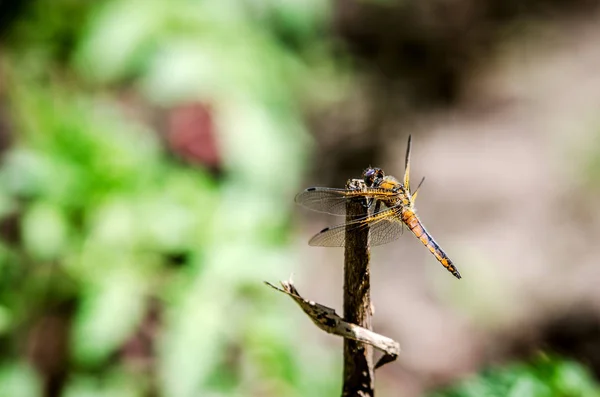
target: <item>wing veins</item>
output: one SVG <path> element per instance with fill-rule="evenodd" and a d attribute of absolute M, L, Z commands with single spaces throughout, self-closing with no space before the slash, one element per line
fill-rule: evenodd
<path fill-rule="evenodd" d="M 360 230 L 368 226 L 371 230 L 371 245 L 374 246 L 384 244 L 392 241 L 396 239 L 402 234 L 403 228 L 403 223 L 399 217 L 399 205 L 380 212 L 380 216 L 370 216 L 363 219 L 350 222 L 325 229 L 311 238 L 308 245 L 317 246 L 345 246 L 345 236 L 348 226 L 352 231 Z M 382 212 L 389 212 L 389 215 L 383 216 Z"/>
<path fill-rule="evenodd" d="M 363 190 L 354 190 L 335 188 L 318 187 L 306 189 L 295 197 L 295 201 L 299 204 L 307 208 L 315 211 L 327 213 L 335 215 L 341 215 L 345 214 L 346 201 L 357 198 L 365 198 L 375 200 L 383 201 L 397 195 L 397 193 L 386 189 L 371 188 Z"/>

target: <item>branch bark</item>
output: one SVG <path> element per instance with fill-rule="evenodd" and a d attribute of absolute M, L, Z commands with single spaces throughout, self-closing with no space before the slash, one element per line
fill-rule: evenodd
<path fill-rule="evenodd" d="M 345 321 L 357 325 L 370 331 L 372 330 L 371 319 L 372 313 L 370 297 L 370 260 L 369 231 L 368 227 L 354 228 L 347 227 L 345 238 L 344 267 L 344 290 L 343 305 Z M 362 342 L 346 338 L 344 344 L 343 386 L 342 397 L 351 396 L 358 396 L 365 397 L 374 395 L 374 379 L 373 350 L 370 346 Z M 346 207 L 346 222 L 369 215 L 366 199 L 349 200 Z M 347 188 L 359 188 L 350 181 Z"/>

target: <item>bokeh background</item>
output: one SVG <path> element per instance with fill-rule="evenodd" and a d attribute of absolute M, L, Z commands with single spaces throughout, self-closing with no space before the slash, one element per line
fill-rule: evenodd
<path fill-rule="evenodd" d="M 307 239 L 321 227 L 341 221 L 295 207 L 293 196 L 308 185 L 341 186 L 371 164 L 401 176 L 407 135 L 413 135 L 413 179 L 427 178 L 417 204 L 422 220 L 464 275 L 458 282 L 410 235 L 372 251 L 372 289 L 375 330 L 400 342 L 403 351 L 398 360 L 376 372 L 378 396 L 437 396 L 584 397 L 600 395 L 600 210 L 600 7 L 596 0 L 403 0 L 194 0 L 32 0 L 0 4 L 0 397 L 65 397 L 333 396 L 341 391 L 342 340 L 320 332 L 289 299 L 262 285 L 294 275 L 298 288 L 308 298 L 341 310 L 343 250 L 307 247 Z"/>

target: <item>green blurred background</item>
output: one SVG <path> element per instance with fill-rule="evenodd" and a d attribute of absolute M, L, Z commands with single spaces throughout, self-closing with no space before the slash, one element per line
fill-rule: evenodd
<path fill-rule="evenodd" d="M 32 0 L 0 3 L 0 397 L 67 397 L 332 396 L 341 393 L 342 340 L 319 332 L 291 301 L 261 284 L 286 278 L 293 272 L 302 294 L 340 311 L 342 290 L 342 250 L 308 248 L 309 235 L 338 220 L 296 209 L 292 197 L 308 185 L 341 186 L 370 164 L 401 175 L 406 135 L 413 134 L 413 179 L 428 175 L 417 205 L 424 223 L 461 270 L 463 281 L 454 280 L 411 235 L 373 251 L 374 329 L 400 342 L 403 351 L 398 360 L 376 372 L 378 396 L 600 397 L 600 299 L 598 182 L 600 178 L 600 10 L 596 1 L 526 0 L 522 1 L 254 0 Z"/>

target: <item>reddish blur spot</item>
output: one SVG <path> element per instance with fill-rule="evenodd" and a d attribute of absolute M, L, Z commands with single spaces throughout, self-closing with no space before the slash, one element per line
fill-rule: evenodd
<path fill-rule="evenodd" d="M 190 163 L 202 165 L 217 171 L 220 167 L 221 159 L 215 137 L 216 132 L 213 120 L 212 109 L 208 105 L 201 103 L 189 103 L 177 107 L 170 110 L 168 114 L 167 135 L 168 144 L 171 150 L 179 156 Z"/>

